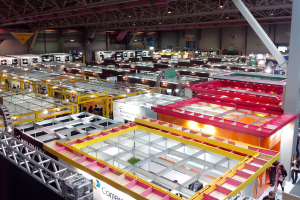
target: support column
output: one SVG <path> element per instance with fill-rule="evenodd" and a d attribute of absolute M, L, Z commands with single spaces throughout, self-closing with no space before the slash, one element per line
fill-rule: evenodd
<path fill-rule="evenodd" d="M 223 30 L 221 26 L 219 29 L 219 47 L 220 51 L 219 51 L 221 54 L 222 50 L 222 40 Z"/>
<path fill-rule="evenodd" d="M 110 33 L 106 32 L 106 51 L 108 51 L 109 45 L 109 34 Z"/>
<path fill-rule="evenodd" d="M 247 56 L 247 48 L 248 34 L 248 26 L 246 26 L 245 29 L 245 42 L 243 55 Z"/>
<path fill-rule="evenodd" d="M 39 30 L 38 28 L 35 32 L 34 36 L 29 49 L 29 53 L 32 53 L 32 50 L 36 40 Z"/>
<path fill-rule="evenodd" d="M 128 45 L 128 47 L 130 47 L 135 38 L 138 33 L 139 32 L 135 32 L 135 33 L 131 39 Z M 130 38 L 130 34 L 128 34 L 129 36 Z"/>
<path fill-rule="evenodd" d="M 285 58 L 283 56 L 278 50 L 272 41 L 268 36 L 266 33 L 253 16 L 248 9 L 241 0 L 233 0 L 234 3 L 241 13 L 242 14 L 253 29 L 264 44 L 277 61 L 279 64 L 284 70 L 287 74 L 287 66 Z"/>
<path fill-rule="evenodd" d="M 44 29 L 43 33 L 44 39 L 44 48 L 45 52 L 43 53 L 47 53 L 46 40 L 46 34 Z"/>
<path fill-rule="evenodd" d="M 290 46 L 289 63 L 288 68 L 289 72 L 287 76 L 287 80 L 284 99 L 284 112 L 290 114 L 296 114 L 300 112 L 300 91 L 299 93 L 300 85 L 300 67 L 299 69 L 300 58 L 299 54 L 300 50 L 300 41 L 299 37 L 300 33 L 300 20 L 299 22 L 300 14 L 300 1 L 293 1 L 292 18 L 291 29 Z M 285 167 L 288 173 L 289 178 L 290 174 L 291 163 L 290 165 L 291 158 L 296 152 L 296 147 L 298 131 L 299 117 L 295 121 L 290 123 L 283 129 L 283 133 L 281 138 L 280 153 L 281 151 L 280 161 Z"/>

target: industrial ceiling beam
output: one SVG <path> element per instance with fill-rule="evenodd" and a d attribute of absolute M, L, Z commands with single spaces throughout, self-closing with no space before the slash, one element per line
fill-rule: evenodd
<path fill-rule="evenodd" d="M 131 24 L 121 23 L 114 27 L 103 24 L 99 25 L 97 31 L 110 30 L 120 30 L 120 26 L 124 29 L 119 33 L 124 32 L 125 36 L 128 32 L 140 31 L 163 30 L 170 30 L 187 29 L 204 28 L 217 27 L 238 26 L 244 26 L 249 25 L 247 21 L 243 19 L 243 20 L 218 21 L 199 22 L 195 23 L 189 22 L 191 23 L 166 23 L 159 25 L 136 26 L 132 26 L 130 25 Z M 290 17 L 284 17 L 286 18 L 279 17 L 281 18 L 265 19 L 262 18 L 257 20 L 261 24 L 283 23 L 290 23 L 291 21 Z M 89 24 L 86 24 L 89 26 L 88 30 L 95 30 L 97 23 L 93 23 Z M 60 28 L 74 27 L 78 27 L 78 24 L 76 24 L 71 25 L 73 26 L 65 25 L 60 26 Z M 57 28 L 59 27 L 55 27 L 53 28 Z"/>
<path fill-rule="evenodd" d="M 87 15 L 93 13 L 103 13 L 109 11 L 124 9 L 132 9 L 136 7 L 150 6 L 151 5 L 149 0 L 112 0 L 108 1 L 100 1 L 103 3 L 92 4 L 88 4 L 81 6 L 76 6 L 65 8 L 61 8 L 56 4 L 54 5 L 59 7 L 47 12 L 37 12 L 31 15 L 19 15 L 15 17 L 11 17 L 0 19 L 1 26 L 8 25 L 12 25 L 39 21 L 44 20 L 60 18 L 69 17 L 70 15 L 77 16 Z M 161 5 L 176 0 L 153 0 L 155 5 Z M 7 7 L 12 8 L 4 1 Z M 27 4 L 25 4 L 25 10 Z M 17 13 L 19 12 L 13 10 Z M 25 11 L 23 9 L 23 14 Z M 55 3 L 55 1 L 52 2 Z"/>
<path fill-rule="evenodd" d="M 90 0 L 92 1 L 77 0 L 57 1 L 58 5 L 62 8 L 57 10 L 57 6 L 51 1 L 37 0 L 42 6 L 38 8 L 39 13 L 36 13 L 29 5 L 35 6 L 38 5 L 31 2 L 34 0 L 24 0 L 23 4 L 16 4 L 15 0 L 7 0 L 6 4 L 2 4 L 4 8 L 0 16 L 0 26 L 7 28 L 14 27 L 18 24 L 28 25 L 30 30 L 39 28 L 43 29 L 54 28 L 84 27 L 87 30 L 95 30 L 97 25 L 100 30 L 119 30 L 131 28 L 148 28 L 153 30 L 152 27 L 156 27 L 159 29 L 164 26 L 195 25 L 214 23 L 218 24 L 223 23 L 234 23 L 237 21 L 244 21 L 243 17 L 232 1 L 225 1 L 222 10 L 219 6 L 219 1 L 213 0 L 200 1 L 188 0 L 183 1 L 175 0 L 146 0 L 134 1 L 130 0 L 126 1 L 115 0 L 109 5 L 102 4 L 97 6 L 91 3 L 99 3 L 100 0 Z M 255 3 L 250 0 L 243 0 L 255 18 L 269 20 L 275 23 L 274 19 L 280 19 L 291 18 L 292 1 L 287 2 L 283 5 L 282 2 L 273 0 L 269 2 L 263 0 L 259 0 Z M 19 17 L 16 12 L 22 13 L 25 8 L 25 16 L 31 14 L 30 17 Z M 24 9 L 21 5 L 25 5 L 25 1 L 29 3 Z M 14 2 L 11 7 L 9 3 L 10 1 Z M 48 8 L 49 13 L 43 14 Z M 8 8 L 14 8 L 15 12 Z"/>

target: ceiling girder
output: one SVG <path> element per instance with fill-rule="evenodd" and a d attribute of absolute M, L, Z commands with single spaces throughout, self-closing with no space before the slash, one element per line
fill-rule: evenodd
<path fill-rule="evenodd" d="M 101 30 L 119 30 L 125 28 L 130 28 L 161 29 L 161 27 L 199 25 L 208 26 L 209 23 L 212 26 L 220 26 L 223 24 L 238 25 L 238 22 L 245 22 L 245 20 L 236 7 L 231 1 L 225 1 L 222 9 L 219 5 L 219 1 L 213 0 L 207 0 L 203 1 L 195 0 L 132 0 L 113 0 L 109 1 L 95 0 L 66 0 L 62 1 L 52 0 L 0 0 L 0 4 L 2 8 L 2 12 L 0 16 L 0 26 L 5 27 L 12 27 L 18 23 L 27 24 L 29 28 L 34 29 L 38 27 L 41 29 L 58 28 L 85 27 L 85 29 L 92 29 L 97 26 Z M 276 22 L 287 22 L 291 19 L 292 7 L 292 1 L 276 0 L 244 0 L 245 4 L 256 19 L 271 23 Z M 171 13 L 168 13 L 170 8 Z"/>

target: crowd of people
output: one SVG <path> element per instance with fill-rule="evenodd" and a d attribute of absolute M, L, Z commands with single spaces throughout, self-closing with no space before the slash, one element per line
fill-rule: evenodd
<path fill-rule="evenodd" d="M 95 105 L 95 106 L 94 108 L 93 105 L 89 106 L 88 111 L 86 107 L 83 107 L 82 112 L 87 112 L 91 113 L 95 115 L 98 115 L 103 116 L 103 107 L 101 106 Z M 113 119 L 111 118 L 113 118 L 113 114 L 111 110 L 110 110 L 109 114 L 109 118 Z"/>
<path fill-rule="evenodd" d="M 270 167 L 269 170 L 269 176 L 271 187 L 274 187 L 276 183 L 278 188 L 279 184 L 280 185 L 283 192 L 284 192 L 284 188 L 286 184 L 286 180 L 285 180 L 287 176 L 287 172 L 282 163 L 281 165 L 277 159 Z M 300 171 L 300 162 L 298 154 L 296 154 L 292 157 L 291 162 L 291 172 L 292 184 L 294 184 L 296 183 L 298 178 L 298 174 Z M 275 200 L 275 193 L 272 191 L 270 191 L 268 195 L 263 198 L 263 200 Z M 276 181 L 276 173 L 278 172 L 278 183 L 274 182 Z M 278 167 L 279 165 L 279 172 L 278 170 L 277 172 Z"/>

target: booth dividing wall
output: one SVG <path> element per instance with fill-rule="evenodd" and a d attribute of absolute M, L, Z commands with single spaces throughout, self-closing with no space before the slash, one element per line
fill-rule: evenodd
<path fill-rule="evenodd" d="M 135 118 L 140 118 L 144 116 L 147 117 L 155 119 L 157 119 L 157 113 L 152 110 L 150 109 L 152 108 L 147 108 L 140 106 L 135 105 L 131 105 L 124 103 L 116 101 L 114 101 L 113 106 L 113 110 L 114 120 L 121 121 L 119 122 L 124 122 L 124 120 L 134 121 Z"/>
<path fill-rule="evenodd" d="M 208 125 L 189 120 L 184 119 L 164 114 L 158 113 L 157 115 L 157 119 L 163 121 L 178 125 L 195 130 L 200 131 L 201 131 L 218 136 L 234 140 L 253 145 L 258 146 L 276 151 L 280 151 L 280 141 L 282 130 L 283 129 L 280 130 L 276 133 L 269 137 L 263 138 L 256 136 L 243 133 L 220 128 L 210 125 Z"/>

